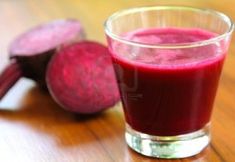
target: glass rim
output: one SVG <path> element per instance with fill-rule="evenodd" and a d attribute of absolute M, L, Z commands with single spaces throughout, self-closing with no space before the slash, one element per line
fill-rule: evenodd
<path fill-rule="evenodd" d="M 221 40 L 232 34 L 232 33 L 234 29 L 234 24 L 231 18 L 223 13 L 212 9 L 204 8 L 200 8 L 185 6 L 147 6 L 143 7 L 138 7 L 125 9 L 118 11 L 114 13 L 110 16 L 107 19 L 104 23 L 104 25 L 105 33 L 113 39 L 114 39 L 122 43 L 128 44 L 129 45 L 141 47 L 146 48 L 150 48 L 169 49 L 190 48 L 194 47 L 198 47 L 208 45 Z M 225 32 L 214 37 L 206 40 L 193 42 L 176 44 L 157 44 L 155 45 L 151 44 L 132 41 L 124 38 L 112 32 L 110 28 L 111 28 L 111 22 L 115 19 L 121 16 L 126 15 L 131 13 L 135 13 L 143 11 L 165 10 L 169 10 L 171 9 L 178 10 L 207 12 L 217 16 L 223 20 L 228 26 L 228 30 L 225 31 Z"/>

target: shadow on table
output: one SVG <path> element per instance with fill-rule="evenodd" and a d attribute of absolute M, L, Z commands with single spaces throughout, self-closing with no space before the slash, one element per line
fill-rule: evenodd
<path fill-rule="evenodd" d="M 58 146 L 64 147 L 68 147 L 92 142 L 95 140 L 102 140 L 108 138 L 112 138 L 112 135 L 117 136 L 120 134 L 118 133 L 112 134 L 102 134 L 102 136 L 96 135 L 97 130 L 100 134 L 102 130 L 102 126 L 107 126 L 107 124 L 104 124 L 105 120 L 112 118 L 112 111 L 105 112 L 93 115 L 80 115 L 68 112 L 64 110 L 54 102 L 47 92 L 43 92 L 37 87 L 32 87 L 25 96 L 19 109 L 15 110 L 0 109 L 0 119 L 3 120 L 12 122 L 21 123 L 28 125 L 32 128 L 34 132 L 39 133 L 44 133 L 51 136 L 56 142 Z"/>
<path fill-rule="evenodd" d="M 56 146 L 62 148 L 75 147 L 87 144 L 89 148 L 94 147 L 94 143 L 101 143 L 117 161 L 130 162 L 148 162 L 155 161 L 157 159 L 143 156 L 130 149 L 125 143 L 123 133 L 124 135 L 124 125 L 122 121 L 122 115 L 115 110 L 111 110 L 98 114 L 86 116 L 72 113 L 64 110 L 55 103 L 51 98 L 48 93 L 44 93 L 36 87 L 29 90 L 21 104 L 17 110 L 9 110 L 1 108 L 0 111 L 0 120 L 15 124 L 21 124 L 31 131 L 38 133 L 40 137 L 49 136 L 49 142 L 56 143 Z M 220 160 L 211 146 L 209 146 L 201 153 L 193 157 L 179 160 L 170 160 L 168 161 L 197 162 L 206 162 L 211 161 L 216 162 Z M 158 160 L 157 161 L 162 161 L 166 162 L 169 160 Z M 116 146 L 112 145 L 116 143 Z"/>
<path fill-rule="evenodd" d="M 127 148 L 126 152 L 127 152 L 125 156 L 127 156 L 126 157 L 124 162 L 135 162 L 137 159 L 142 162 L 154 162 L 158 161 L 165 162 L 221 162 L 222 160 L 214 151 L 212 146 L 209 146 L 200 153 L 194 156 L 186 158 L 178 159 L 160 159 L 152 158 L 144 156 L 141 155 L 132 150 L 133 149 Z"/>

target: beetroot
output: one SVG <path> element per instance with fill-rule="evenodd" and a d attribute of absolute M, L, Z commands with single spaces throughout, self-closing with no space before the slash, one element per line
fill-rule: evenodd
<path fill-rule="evenodd" d="M 61 106 L 70 111 L 76 112 L 78 113 L 87 114 L 99 112 L 109 107 L 114 105 L 119 99 L 119 93 L 118 91 L 111 59 L 108 49 L 104 46 L 98 43 L 89 41 L 84 41 L 69 46 L 63 49 L 53 56 L 51 60 L 48 65 L 46 76 L 46 80 L 48 87 L 49 91 L 53 97 Z"/>
<path fill-rule="evenodd" d="M 65 20 L 59 20 L 53 21 L 43 25 L 37 26 L 17 37 L 11 44 L 9 49 L 9 53 L 11 61 L 9 65 L 5 68 L 0 76 L 0 100 L 21 76 L 27 77 L 32 79 L 38 82 L 41 87 L 45 87 L 45 73 L 48 62 L 53 54 L 55 53 L 58 48 L 67 44 L 80 40 L 84 38 L 84 33 L 81 25 L 79 21 L 70 19 Z"/>

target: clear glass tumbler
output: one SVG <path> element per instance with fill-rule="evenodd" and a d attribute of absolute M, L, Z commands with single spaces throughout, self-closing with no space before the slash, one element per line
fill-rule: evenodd
<path fill-rule="evenodd" d="M 175 6 L 154 6 L 128 9 L 117 12 L 110 16 L 105 23 L 105 28 L 109 49 L 112 55 L 112 59 L 121 96 L 125 116 L 126 126 L 125 138 L 128 145 L 134 150 L 144 155 L 153 157 L 166 158 L 181 158 L 191 156 L 200 152 L 207 146 L 210 141 L 210 120 L 214 101 L 224 60 L 229 46 L 231 36 L 234 26 L 230 18 L 222 13 L 209 9 L 201 9 L 189 7 Z"/>

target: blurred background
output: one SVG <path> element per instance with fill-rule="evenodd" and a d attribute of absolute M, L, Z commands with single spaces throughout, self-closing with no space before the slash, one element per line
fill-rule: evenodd
<path fill-rule="evenodd" d="M 1 70 L 7 60 L 2 53 L 6 53 L 7 46 L 12 39 L 18 34 L 34 25 L 54 19 L 67 18 L 76 18 L 80 20 L 86 30 L 88 38 L 94 40 L 105 42 L 103 24 L 106 18 L 114 12 L 121 9 L 132 7 L 148 5 L 181 5 L 199 7 L 210 8 L 215 9 L 230 15 L 234 20 L 235 18 L 234 6 L 230 5 L 231 0 L 216 1 L 214 0 L 173 0 L 169 1 L 163 0 L 0 0 L 0 12 L 1 10 L 0 19 L 0 32 L 1 36 L 0 43 L 0 58 L 1 62 L 0 67 Z M 230 14 L 234 12 L 233 16 Z"/>

